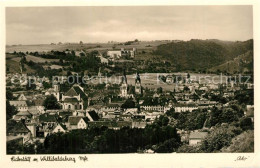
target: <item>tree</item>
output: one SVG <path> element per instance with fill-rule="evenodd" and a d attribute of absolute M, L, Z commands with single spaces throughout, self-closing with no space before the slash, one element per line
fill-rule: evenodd
<path fill-rule="evenodd" d="M 43 81 L 43 85 L 44 89 L 47 89 L 52 87 L 50 83 Z"/>
<path fill-rule="evenodd" d="M 180 145 L 180 142 L 175 139 L 176 138 L 172 138 L 170 139 L 165 141 L 156 148 L 155 152 L 160 153 L 171 153 L 176 151 Z"/>
<path fill-rule="evenodd" d="M 253 130 L 249 130 L 249 131 L 244 132 L 241 134 L 233 138 L 232 141 L 231 145 L 227 147 L 222 149 L 221 151 L 224 152 L 240 153 L 247 152 L 245 153 L 254 152 L 254 132 Z"/>
<path fill-rule="evenodd" d="M 160 88 L 157 88 L 157 93 L 160 94 L 164 91 L 163 90 L 162 87 L 158 87 Z"/>
<path fill-rule="evenodd" d="M 190 91 L 190 90 L 186 85 L 184 88 L 184 91 Z"/>
<path fill-rule="evenodd" d="M 14 98 L 13 95 L 12 91 L 8 90 L 6 92 L 6 99 L 8 100 L 12 100 Z"/>
<path fill-rule="evenodd" d="M 154 121 L 154 123 L 159 125 L 160 126 L 167 126 L 169 122 L 169 118 L 166 116 L 162 115 Z"/>
<path fill-rule="evenodd" d="M 190 74 L 188 72 L 187 76 L 188 80 L 190 78 Z"/>
<path fill-rule="evenodd" d="M 230 123 L 234 121 L 238 121 L 239 118 L 237 117 L 239 117 L 236 112 L 237 111 L 235 111 L 231 108 L 224 108 L 220 116 L 219 120 L 223 123 Z"/>
<path fill-rule="evenodd" d="M 167 113 L 164 113 L 168 116 L 171 116 L 174 118 L 176 117 L 173 117 L 175 114 L 174 115 L 175 111 L 175 110 L 176 109 L 172 108 L 169 110 L 165 112 Z"/>
<path fill-rule="evenodd" d="M 204 152 L 213 152 L 221 150 L 224 147 L 226 147 L 230 145 L 231 143 L 232 138 L 233 138 L 241 133 L 243 131 L 239 128 L 234 126 L 222 125 L 224 126 L 220 126 L 212 130 L 202 143 L 201 148 Z"/>
<path fill-rule="evenodd" d="M 67 77 L 71 76 L 72 75 L 71 71 L 67 71 Z"/>
<path fill-rule="evenodd" d="M 14 106 L 10 105 L 10 103 L 8 99 L 6 102 L 6 120 L 8 120 L 12 118 L 12 116 L 16 114 L 17 112 L 16 108 Z"/>
<path fill-rule="evenodd" d="M 135 108 L 135 102 L 133 100 L 129 99 L 128 99 L 123 103 L 125 104 L 122 104 L 121 108 L 125 108 L 123 109 L 130 108 Z"/>
<path fill-rule="evenodd" d="M 252 118 L 247 118 L 249 117 L 245 118 L 242 118 L 239 123 L 240 127 L 244 130 L 253 129 L 254 127 L 254 125 L 251 119 Z"/>
<path fill-rule="evenodd" d="M 60 109 L 60 105 L 59 105 L 57 100 L 55 96 L 53 95 L 49 95 L 51 96 L 47 96 L 46 99 L 45 99 L 43 104 L 46 109 Z"/>

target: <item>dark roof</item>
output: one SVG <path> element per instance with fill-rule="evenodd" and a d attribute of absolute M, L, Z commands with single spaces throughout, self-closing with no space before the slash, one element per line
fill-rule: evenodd
<path fill-rule="evenodd" d="M 64 125 L 61 123 L 57 124 L 59 125 L 65 130 L 67 130 L 66 125 Z"/>
<path fill-rule="evenodd" d="M 86 123 L 90 121 L 87 117 L 84 117 L 83 119 Z"/>
<path fill-rule="evenodd" d="M 7 142 L 19 140 L 21 140 L 19 139 L 23 140 L 23 137 L 21 136 L 7 136 L 6 141 L 7 139 Z"/>
<path fill-rule="evenodd" d="M 68 111 L 61 111 L 63 112 L 59 112 L 59 116 L 61 117 L 70 116 L 72 115 L 72 112 Z"/>
<path fill-rule="evenodd" d="M 99 120 L 99 118 L 98 114 L 94 111 L 90 111 L 88 112 L 92 119 L 95 121 Z"/>
<path fill-rule="evenodd" d="M 115 103 L 111 103 L 106 106 L 108 107 L 117 107 L 115 108 L 120 107 L 121 107 L 121 104 Z"/>
<path fill-rule="evenodd" d="M 187 104 L 176 104 L 175 107 L 196 107 L 199 106 L 193 103 L 189 103 Z"/>
<path fill-rule="evenodd" d="M 87 98 L 86 94 L 77 86 L 74 87 L 74 88 L 77 93 L 81 95 L 79 96 L 84 100 L 88 99 Z"/>
<path fill-rule="evenodd" d="M 42 122 L 56 122 L 57 120 L 55 115 L 50 115 L 45 113 L 45 114 L 40 115 L 39 117 L 39 121 Z"/>
<path fill-rule="evenodd" d="M 26 111 L 21 111 L 17 113 L 16 116 L 32 116 L 32 114 L 30 112 Z"/>
<path fill-rule="evenodd" d="M 26 125 L 24 123 L 20 122 L 18 122 L 10 132 L 13 133 L 27 133 L 31 131 L 26 127 Z"/>
<path fill-rule="evenodd" d="M 71 125 L 77 125 L 78 123 L 83 117 L 77 116 L 70 116 L 68 120 L 68 121 L 70 124 Z M 84 119 L 84 121 L 85 121 L 85 120 Z"/>
<path fill-rule="evenodd" d="M 69 89 L 69 91 L 64 95 L 67 96 L 71 96 L 71 97 L 80 95 L 80 96 L 83 100 L 87 100 L 87 97 L 85 93 L 77 86 L 73 86 L 73 87 Z"/>
<path fill-rule="evenodd" d="M 73 98 L 75 97 L 71 98 L 66 98 L 65 97 L 64 102 L 78 102 L 77 98 Z"/>
<path fill-rule="evenodd" d="M 73 86 L 72 88 L 71 88 L 66 92 L 65 96 L 69 96 L 73 97 L 74 96 L 78 96 L 77 92 L 75 90 Z"/>
<path fill-rule="evenodd" d="M 88 122 L 90 127 L 100 127 L 105 126 L 110 128 L 113 127 L 121 127 L 119 128 L 126 126 L 132 127 L 130 126 L 132 126 L 132 122 L 124 121 L 91 121 L 89 122 Z"/>

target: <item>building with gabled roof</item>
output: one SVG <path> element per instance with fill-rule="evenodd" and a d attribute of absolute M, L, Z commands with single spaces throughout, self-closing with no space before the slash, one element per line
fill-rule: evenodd
<path fill-rule="evenodd" d="M 189 136 L 189 145 L 199 145 L 202 141 L 203 140 L 205 139 L 208 134 L 207 132 L 202 132 L 194 131 L 196 132 L 191 132 Z"/>
<path fill-rule="evenodd" d="M 187 104 L 175 104 L 174 106 L 175 112 L 188 112 L 186 111 L 191 112 L 194 110 L 197 110 L 198 109 L 198 105 L 193 103 L 189 103 Z"/>
<path fill-rule="evenodd" d="M 26 101 L 27 100 L 26 96 L 22 93 L 18 98 L 17 100 L 22 101 Z"/>
<path fill-rule="evenodd" d="M 58 125 L 58 123 L 56 115 L 51 115 L 47 113 L 40 115 L 39 118 L 40 127 L 39 132 L 43 132 L 44 137 L 45 137 L 50 134 L 51 134 L 53 129 Z"/>
<path fill-rule="evenodd" d="M 68 121 L 69 128 L 70 130 L 81 129 L 86 129 L 88 126 L 87 122 L 90 120 L 87 118 L 86 118 L 79 116 L 69 116 Z"/>
<path fill-rule="evenodd" d="M 31 120 L 32 116 L 32 114 L 30 112 L 26 111 L 22 111 L 18 112 L 15 116 L 14 114 L 13 119 L 16 121 L 25 120 L 25 122 L 27 122 Z"/>
<path fill-rule="evenodd" d="M 100 117 L 98 115 L 95 111 L 88 111 L 87 113 L 86 111 L 86 116 L 89 120 L 90 121 L 95 121 L 99 120 Z"/>
<path fill-rule="evenodd" d="M 75 85 L 69 89 L 62 97 L 61 104 L 62 102 L 62 108 L 65 110 L 82 110 L 86 109 L 87 105 L 88 98 L 86 94 L 84 93 L 84 89 L 78 85 Z"/>
<path fill-rule="evenodd" d="M 8 132 L 8 134 L 14 136 L 19 137 L 23 137 L 23 143 L 29 141 L 31 138 L 31 133 L 30 131 L 24 123 L 20 121 L 21 122 L 17 122 L 15 126 L 14 125 L 13 129 Z"/>
<path fill-rule="evenodd" d="M 66 126 L 60 123 L 58 123 L 56 127 L 52 130 L 52 133 L 56 133 L 63 132 L 63 133 L 67 132 L 67 130 Z"/>
<path fill-rule="evenodd" d="M 39 122 L 42 123 L 56 123 L 57 121 L 57 119 L 55 115 L 51 115 L 46 113 L 39 116 Z"/>
<path fill-rule="evenodd" d="M 28 110 L 28 106 L 26 101 L 20 101 L 12 100 L 11 102 L 10 100 L 10 105 L 11 105 L 15 106 L 18 111 L 27 111 Z"/>

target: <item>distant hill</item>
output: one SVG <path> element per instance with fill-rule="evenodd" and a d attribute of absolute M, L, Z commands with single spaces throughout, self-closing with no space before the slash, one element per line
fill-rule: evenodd
<path fill-rule="evenodd" d="M 183 41 L 175 43 L 171 43 L 160 45 L 157 48 L 154 52 L 155 55 L 160 55 L 167 59 L 171 62 L 173 66 L 175 66 L 177 71 L 190 70 L 208 70 L 208 69 L 222 64 L 233 59 L 238 56 L 243 54 L 249 51 L 253 51 L 253 39 L 242 42 L 237 42 L 223 41 L 212 39 L 209 40 L 192 40 L 185 42 Z"/>
<path fill-rule="evenodd" d="M 222 64 L 209 69 L 209 71 L 218 72 L 227 72 L 232 74 L 235 73 L 242 72 L 240 73 L 245 73 L 249 72 L 249 73 L 253 72 L 253 51 L 251 50 L 247 52 L 234 58 L 235 59 L 226 62 Z"/>

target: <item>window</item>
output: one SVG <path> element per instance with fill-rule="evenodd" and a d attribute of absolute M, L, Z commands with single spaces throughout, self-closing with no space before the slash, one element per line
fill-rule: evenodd
<path fill-rule="evenodd" d="M 68 105 L 68 109 L 71 109 L 71 105 Z"/>

